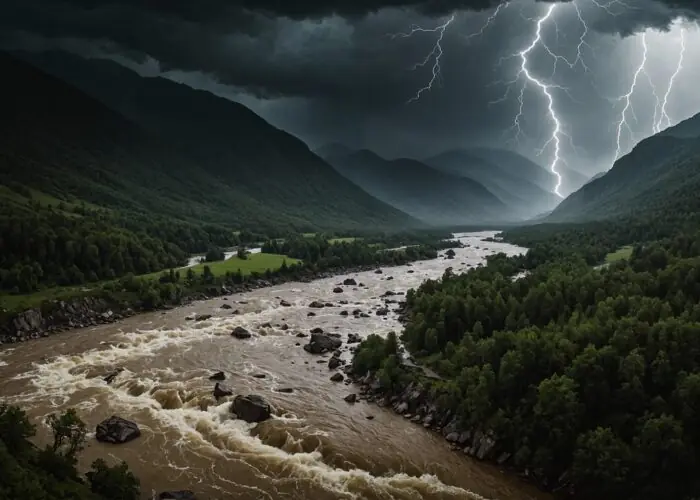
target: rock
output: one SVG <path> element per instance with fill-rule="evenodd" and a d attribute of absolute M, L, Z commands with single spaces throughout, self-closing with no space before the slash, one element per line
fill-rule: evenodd
<path fill-rule="evenodd" d="M 377 309 L 376 314 L 378 316 L 384 316 L 388 315 L 389 311 L 389 309 L 387 308 Z"/>
<path fill-rule="evenodd" d="M 455 256 L 456 255 L 454 250 L 452 249 L 448 249 L 445 253 L 445 255 L 449 258 L 454 258 Z"/>
<path fill-rule="evenodd" d="M 373 420 L 374 418 L 374 416 L 372 415 L 367 415 L 365 418 L 368 420 Z"/>
<path fill-rule="evenodd" d="M 125 369 L 121 368 L 118 368 L 106 375 L 103 379 L 107 384 L 109 384 Z"/>
<path fill-rule="evenodd" d="M 351 344 L 360 343 L 361 341 L 361 339 L 359 335 L 357 334 L 351 333 L 349 334 L 348 335 L 347 344 Z"/>
<path fill-rule="evenodd" d="M 412 274 L 416 272 L 413 270 L 408 270 L 407 273 Z"/>
<path fill-rule="evenodd" d="M 381 274 L 384 272 L 380 269 L 378 269 L 373 272 L 376 274 Z"/>
<path fill-rule="evenodd" d="M 394 277 L 393 276 L 389 276 L 385 279 L 388 281 L 390 281 L 394 279 Z"/>
<path fill-rule="evenodd" d="M 360 314 L 360 317 L 363 318 L 368 318 L 371 316 L 368 314 L 363 312 L 363 313 Z"/>
<path fill-rule="evenodd" d="M 300 332 L 296 334 L 297 339 L 298 338 L 305 338 L 309 336 L 306 333 Z"/>
<path fill-rule="evenodd" d="M 310 330 L 310 333 L 315 334 L 323 334 L 324 332 L 323 328 L 317 327 Z"/>
<path fill-rule="evenodd" d="M 252 335 L 249 331 L 242 327 L 238 326 L 232 331 L 231 335 L 239 339 L 247 339 L 252 337 Z"/>
<path fill-rule="evenodd" d="M 232 306 L 229 304 L 222 304 L 221 307 L 221 309 L 228 310 L 232 309 Z"/>
<path fill-rule="evenodd" d="M 334 307 L 334 304 L 329 302 L 327 302 L 323 305 L 326 307 Z"/>
<path fill-rule="evenodd" d="M 230 314 L 234 315 L 238 315 L 242 313 L 239 312 L 241 311 L 237 309 L 235 310 Z"/>
<path fill-rule="evenodd" d="M 342 341 L 337 338 L 327 335 L 319 333 L 313 333 L 308 344 L 304 346 L 304 350 L 312 354 L 321 354 L 333 351 L 342 345 Z"/>
<path fill-rule="evenodd" d="M 316 316 L 316 313 L 312 312 L 308 312 L 307 315 L 307 317 L 312 317 Z"/>
<path fill-rule="evenodd" d="M 313 308 L 317 308 L 319 309 L 325 307 L 325 306 L 322 302 L 316 301 L 311 302 L 308 307 Z"/>
<path fill-rule="evenodd" d="M 214 385 L 213 394 L 216 399 L 218 399 L 233 395 L 233 391 L 227 386 L 218 382 Z"/>
<path fill-rule="evenodd" d="M 260 325 L 260 328 L 272 328 L 272 324 L 269 322 L 267 322 Z"/>
<path fill-rule="evenodd" d="M 455 443 L 459 441 L 460 434 L 456 432 L 452 432 L 446 436 L 446 440 L 451 443 Z"/>
<path fill-rule="evenodd" d="M 348 395 L 343 399 L 346 401 L 346 402 L 352 404 L 356 402 L 357 400 L 357 395 L 353 393 Z"/>
<path fill-rule="evenodd" d="M 280 328 L 282 331 L 286 331 L 289 330 L 289 325 L 285 323 L 283 324 L 282 324 Z"/>
<path fill-rule="evenodd" d="M 337 357 L 333 356 L 328 362 L 328 367 L 330 370 L 334 370 L 341 366 L 341 360 Z"/>
<path fill-rule="evenodd" d="M 186 490 L 178 490 L 180 491 L 163 492 L 158 495 L 158 500 L 197 500 L 195 495 L 192 491 Z"/>
<path fill-rule="evenodd" d="M 136 423 L 127 420 L 117 416 L 113 416 L 99 423 L 96 428 L 96 438 L 99 442 L 103 442 L 117 444 L 122 444 L 134 440 L 140 436 L 141 432 Z"/>
<path fill-rule="evenodd" d="M 253 377 L 258 379 L 262 379 L 266 378 L 266 374 L 259 373 L 257 374 L 253 374 Z"/>
<path fill-rule="evenodd" d="M 356 286 L 357 284 L 357 282 L 352 278 L 348 278 L 343 281 L 343 285 L 350 286 Z"/>
<path fill-rule="evenodd" d="M 294 392 L 294 389 L 285 387 L 286 388 L 278 388 L 276 392 L 289 394 Z"/>
<path fill-rule="evenodd" d="M 346 310 L 344 310 L 340 312 L 340 315 L 343 316 L 348 316 L 349 314 L 350 313 Z"/>
<path fill-rule="evenodd" d="M 384 293 L 383 296 L 384 297 L 394 296 L 398 294 L 397 293 L 392 291 L 388 291 Z"/>
<path fill-rule="evenodd" d="M 226 379 L 224 372 L 220 371 L 218 371 L 209 377 L 209 380 L 212 380 L 221 381 Z"/>
<path fill-rule="evenodd" d="M 355 316 L 357 316 L 361 314 L 363 312 L 359 309 L 356 309 L 351 313 Z"/>
<path fill-rule="evenodd" d="M 330 380 L 334 382 L 341 382 L 344 380 L 344 376 L 340 373 L 338 372 L 331 376 Z"/>
<path fill-rule="evenodd" d="M 270 418 L 271 414 L 271 406 L 265 399 L 257 395 L 249 395 L 245 396 L 239 395 L 234 400 L 231 405 L 231 411 L 236 414 L 238 418 L 247 422 L 252 423 L 261 422 Z"/>
<path fill-rule="evenodd" d="M 292 305 L 292 304 L 285 300 L 281 300 L 280 305 L 280 306 L 285 307 L 291 307 Z"/>
<path fill-rule="evenodd" d="M 333 289 L 333 293 L 343 293 L 344 290 L 340 287 L 336 287 Z"/>
<path fill-rule="evenodd" d="M 194 319 L 196 322 L 200 322 L 205 321 L 211 318 L 213 316 L 210 314 L 202 314 L 200 315 L 196 315 Z"/>

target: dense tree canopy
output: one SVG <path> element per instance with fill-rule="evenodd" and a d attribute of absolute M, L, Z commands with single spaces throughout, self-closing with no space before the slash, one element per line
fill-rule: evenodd
<path fill-rule="evenodd" d="M 508 258 L 502 254 L 489 259 L 488 265 L 458 276 L 447 273 L 439 280 L 431 280 L 406 295 L 409 319 L 402 338 L 408 350 L 437 371 L 444 380 L 430 383 L 438 401 L 458 415 L 464 428 L 493 432 L 501 450 L 511 454 L 514 466 L 531 471 L 543 484 L 567 483 L 578 498 L 691 499 L 700 494 L 700 482 L 695 474 L 700 454 L 700 233 L 686 234 L 635 247 L 630 259 L 602 267 L 590 266 L 616 242 L 603 234 L 591 241 L 582 234 L 551 240 L 536 246 L 525 256 Z M 401 380 L 380 338 L 365 342 L 354 360 L 363 369 L 378 369 L 388 382 Z M 569 252 L 575 246 L 581 251 Z"/>

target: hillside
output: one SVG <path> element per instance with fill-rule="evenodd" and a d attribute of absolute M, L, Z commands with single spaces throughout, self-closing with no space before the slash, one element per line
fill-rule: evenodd
<path fill-rule="evenodd" d="M 374 196 L 399 209 L 419 219 L 432 224 L 457 225 L 471 223 L 504 220 L 510 215 L 505 205 L 484 187 L 471 179 L 457 177 L 434 169 L 416 160 L 407 159 L 387 160 L 368 150 L 363 150 L 326 159 L 344 176 Z"/>
<path fill-rule="evenodd" d="M 547 191 L 551 192 L 556 184 L 556 177 L 550 172 L 541 166 L 533 162 L 521 155 L 512 151 L 503 149 L 472 147 L 464 152 L 497 166 L 506 173 L 530 183 L 532 183 Z"/>
<path fill-rule="evenodd" d="M 515 175 L 509 171 L 513 169 L 513 163 L 508 167 L 504 167 L 475 155 L 469 150 L 452 150 L 427 159 L 423 162 L 440 171 L 465 178 L 472 179 L 484 186 L 524 219 L 551 210 L 559 200 L 557 196 L 534 183 L 524 174 Z M 491 155 L 493 161 L 495 155 Z"/>
<path fill-rule="evenodd" d="M 108 61 L 88 60 L 62 53 L 53 52 L 42 54 L 22 54 L 36 65 L 63 79 L 109 107 L 113 112 L 91 100 L 91 106 L 110 118 L 96 128 L 90 118 L 76 125 L 95 130 L 97 144 L 83 148 L 82 133 L 55 139 L 56 147 L 69 148 L 85 158 L 83 162 L 71 163 L 70 174 L 90 178 L 103 194 L 99 179 L 108 179 L 112 190 L 119 193 L 121 205 L 159 211 L 163 203 L 159 198 L 167 198 L 165 206 L 178 202 L 178 207 L 170 210 L 171 215 L 188 216 L 193 219 L 212 220 L 236 227 L 283 226 L 289 229 L 331 228 L 336 229 L 368 227 L 391 228 L 418 224 L 408 216 L 372 197 L 337 173 L 298 139 L 272 126 L 243 105 L 161 78 L 143 78 L 128 69 Z M 59 109 L 43 106 L 47 119 L 57 127 L 71 115 L 70 110 L 84 106 L 85 96 L 73 90 L 66 107 Z M 37 88 L 36 92 L 56 94 L 56 80 L 37 76 L 44 90 Z M 112 199 L 84 188 L 91 202 L 102 204 Z M 22 78 L 32 79 L 28 68 L 22 68 Z M 18 62 L 3 58 L 4 64 L 18 66 Z M 208 212 L 197 210 L 202 203 L 209 206 Z M 34 106 L 31 98 L 27 101 L 19 107 Z M 102 173 L 88 166 L 101 164 Z M 55 168 L 67 169 L 65 163 Z M 57 95 L 51 102 L 63 99 Z M 102 157 L 97 163 L 95 153 Z M 45 130 L 40 135 L 52 135 Z"/>
<path fill-rule="evenodd" d="M 546 220 L 550 222 L 589 221 L 631 215 L 673 214 L 683 216 L 698 209 L 700 181 L 700 139 L 696 137 L 679 138 L 674 135 L 673 129 L 662 134 L 656 135 L 642 141 L 627 155 L 619 159 L 610 171 L 588 183 L 561 203 Z M 686 125 L 681 124 L 683 130 L 687 130 Z"/>

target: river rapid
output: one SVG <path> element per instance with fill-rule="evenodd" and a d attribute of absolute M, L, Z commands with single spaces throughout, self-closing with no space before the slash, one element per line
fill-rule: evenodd
<path fill-rule="evenodd" d="M 145 499 L 157 491 L 191 489 L 200 500 L 256 499 L 446 499 L 540 500 L 550 497 L 496 467 L 475 461 L 460 452 L 452 452 L 444 438 L 391 412 L 363 401 L 350 405 L 342 399 L 357 388 L 329 380 L 328 356 L 313 356 L 301 348 L 309 340 L 295 336 L 316 327 L 343 335 L 398 332 L 402 329 L 394 312 L 380 317 L 374 311 L 385 304 L 381 295 L 388 291 L 404 292 L 429 278 L 439 278 L 448 266 L 458 272 L 483 262 L 487 255 L 499 252 L 518 254 L 524 249 L 503 243 L 480 241 L 494 232 L 455 235 L 470 247 L 455 249 L 456 258 L 417 262 L 405 267 L 383 268 L 384 273 L 364 272 L 306 283 L 293 283 L 196 303 L 163 313 L 142 314 L 114 324 L 73 331 L 0 350 L 0 401 L 21 405 L 38 425 L 47 414 L 74 407 L 93 432 L 98 422 L 114 414 L 137 422 L 143 436 L 125 445 L 103 445 L 89 435 L 87 448 L 80 457 L 84 469 L 97 457 L 126 461 L 140 479 Z M 217 402 L 212 395 L 213 382 L 207 378 L 217 370 L 226 372 L 226 383 L 238 394 L 260 394 L 274 405 L 277 416 L 256 426 L 230 417 L 230 398 Z M 239 325 L 253 332 L 252 339 L 238 340 L 229 334 Z M 367 287 L 343 286 L 343 294 L 332 290 L 347 277 Z M 102 378 L 116 367 L 125 368 L 110 385 Z M 211 319 L 197 323 L 186 319 L 194 314 L 213 314 Z M 314 300 L 336 304 L 320 310 L 307 307 Z M 37 440 L 48 440 L 48 429 L 39 424 Z M 368 313 L 369 317 L 353 317 L 355 308 Z M 278 392 L 282 388 L 293 388 L 293 393 Z M 292 307 L 280 306 L 283 299 Z"/>

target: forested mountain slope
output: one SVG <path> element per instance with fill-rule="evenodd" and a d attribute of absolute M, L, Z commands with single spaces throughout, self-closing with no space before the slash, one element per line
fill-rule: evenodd
<path fill-rule="evenodd" d="M 344 176 L 377 198 L 421 220 L 438 225 L 453 225 L 504 220 L 515 216 L 500 200 L 479 183 L 471 179 L 448 174 L 432 168 L 418 161 L 410 159 L 387 160 L 368 150 L 362 150 L 346 154 L 327 157 L 328 162 Z"/>
<path fill-rule="evenodd" d="M 109 157 L 103 168 L 121 176 L 130 167 L 141 177 L 131 178 L 143 189 L 153 189 L 169 196 L 179 196 L 190 205 L 208 204 L 214 206 L 215 220 L 238 225 L 289 224 L 298 229 L 315 227 L 336 228 L 374 226 L 387 228 L 416 224 L 410 217 L 372 197 L 342 177 L 298 139 L 272 126 L 247 108 L 231 101 L 163 78 L 143 78 L 130 70 L 110 61 L 89 60 L 59 52 L 40 54 L 21 54 L 34 64 L 68 81 L 115 111 L 109 114 L 112 123 L 95 127 L 94 134 L 102 134 L 95 140 L 106 141 L 109 137 L 115 146 L 109 148 L 91 147 L 91 151 L 104 157 L 119 149 L 123 160 L 130 154 L 129 162 Z M 47 109 L 48 119 L 59 123 L 67 116 Z M 157 177 L 145 180 L 142 176 L 158 170 Z M 48 87 L 57 87 L 56 82 L 39 78 Z M 110 127 L 118 133 L 113 139 L 105 131 Z M 162 170 L 168 171 L 167 177 L 160 181 Z M 89 120 L 83 120 L 83 126 L 91 127 Z M 78 141 L 73 150 L 80 150 L 82 146 Z M 74 91 L 72 99 L 80 100 Z"/>

